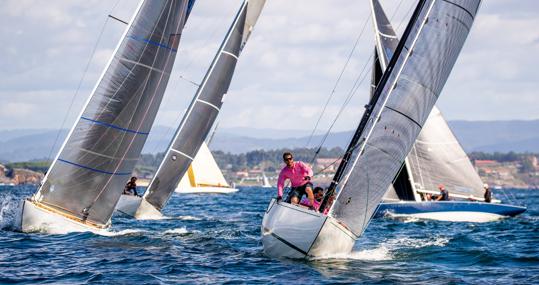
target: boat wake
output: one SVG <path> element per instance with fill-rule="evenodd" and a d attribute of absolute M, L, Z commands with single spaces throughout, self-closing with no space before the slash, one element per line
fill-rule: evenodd
<path fill-rule="evenodd" d="M 376 261 L 380 261 L 391 260 L 392 256 L 389 249 L 385 245 L 380 245 L 379 247 L 372 249 L 368 249 L 357 251 L 353 251 L 350 253 L 329 255 L 313 258 L 313 260 L 335 259 L 338 260 L 355 260 Z"/>
<path fill-rule="evenodd" d="M 111 230 L 107 231 L 96 232 L 96 234 L 109 237 L 126 236 L 133 236 L 142 235 L 148 232 L 146 230 L 138 229 L 123 229 L 125 230 L 115 231 Z"/>

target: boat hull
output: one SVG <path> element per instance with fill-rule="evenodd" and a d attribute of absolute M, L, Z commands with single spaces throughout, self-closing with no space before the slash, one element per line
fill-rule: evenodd
<path fill-rule="evenodd" d="M 43 207 L 38 206 L 32 200 L 25 200 L 23 206 L 21 225 L 21 230 L 24 232 L 41 232 L 51 234 L 66 234 L 74 232 L 92 232 L 98 234 L 106 234 L 108 227 L 104 228 L 98 228 L 88 224 L 82 223 L 58 213 L 56 213 Z"/>
<path fill-rule="evenodd" d="M 443 221 L 460 222 L 488 222 L 498 220 L 505 217 L 515 216 L 524 212 L 527 208 L 512 205 L 463 201 L 441 201 L 415 202 L 401 201 L 403 202 L 385 203 L 381 203 L 375 215 L 375 218 L 381 217 L 385 215 L 411 217 Z"/>
<path fill-rule="evenodd" d="M 121 195 L 121 196 L 116 206 L 115 210 L 116 212 L 134 217 L 141 203 L 142 199 L 142 198 L 137 196 L 131 195 Z"/>
<path fill-rule="evenodd" d="M 271 257 L 278 258 L 294 258 L 321 257 L 339 254 L 345 254 L 351 252 L 355 239 L 352 234 L 337 222 L 334 218 L 287 203 L 277 203 L 273 198 L 263 218 L 261 232 L 262 230 L 262 241 L 265 254 Z"/>
<path fill-rule="evenodd" d="M 176 188 L 175 191 L 176 193 L 189 194 L 224 194 L 233 193 L 238 191 L 239 190 L 234 188 L 220 187 L 216 187 L 208 186 L 206 187 L 190 187 Z"/>

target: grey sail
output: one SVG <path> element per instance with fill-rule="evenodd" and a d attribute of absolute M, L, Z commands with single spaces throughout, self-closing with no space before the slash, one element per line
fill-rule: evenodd
<path fill-rule="evenodd" d="M 153 0 L 141 2 L 114 54 L 93 91 L 77 122 L 76 122 L 35 197 L 36 201 L 81 220 L 102 226 L 108 223 L 125 184 L 133 169 L 148 135 L 164 93 L 177 51 L 181 33 L 194 0 Z"/>
<path fill-rule="evenodd" d="M 384 195 L 402 166 L 404 161 L 441 92 L 471 28 L 480 0 L 444 1 L 428 0 L 420 1 L 409 27 L 397 49 L 375 93 L 375 100 L 371 115 L 367 117 L 366 125 L 362 128 L 357 146 L 352 147 L 352 154 L 344 169 L 344 177 L 341 181 L 335 202 L 329 214 L 341 221 L 357 236 L 361 235 Z"/>
<path fill-rule="evenodd" d="M 143 198 L 147 202 L 160 211 L 165 205 L 196 155 L 201 145 L 206 138 L 220 110 L 225 95 L 231 82 L 236 64 L 242 50 L 260 13 L 265 1 L 261 0 L 250 0 L 243 3 L 230 28 L 210 67 L 196 93 L 180 124 L 163 160 L 149 186 Z"/>
<path fill-rule="evenodd" d="M 483 183 L 475 170 L 468 157 L 453 134 L 438 108 L 435 106 L 408 156 L 408 163 L 413 179 L 413 186 L 416 191 L 434 191 L 439 192 L 437 186 L 441 183 L 445 185 L 450 194 L 457 194 L 467 196 L 471 195 L 477 198 L 482 198 L 483 194 Z"/>
<path fill-rule="evenodd" d="M 415 198 L 413 194 L 423 190 L 438 192 L 437 186 L 442 183 L 453 194 L 479 197 L 483 196 L 482 182 L 466 154 L 444 119 L 439 109 L 435 105 L 407 158 L 400 175 L 408 178 L 399 177 L 388 191 L 387 196 L 383 199 L 390 198 L 388 195 L 399 194 L 413 200 Z M 376 50 L 380 55 L 378 63 L 383 73 L 397 46 L 398 39 L 385 13 L 378 0 L 372 0 L 373 21 L 376 35 Z M 373 69 L 373 78 L 377 77 L 377 72 Z M 414 184 L 405 186 L 405 182 Z"/>

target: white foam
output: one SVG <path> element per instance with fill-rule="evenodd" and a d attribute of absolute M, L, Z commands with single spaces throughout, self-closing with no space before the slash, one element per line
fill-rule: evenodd
<path fill-rule="evenodd" d="M 110 230 L 108 231 L 104 231 L 96 232 L 96 234 L 97 234 L 110 237 L 120 236 L 127 235 L 132 235 L 144 233 L 147 231 L 140 229 L 123 229 L 125 230 L 115 231 Z"/>
<path fill-rule="evenodd" d="M 383 245 L 373 249 L 369 249 L 350 252 L 352 253 L 340 254 L 328 255 L 314 258 L 315 260 L 326 259 L 352 260 L 380 261 L 391 260 L 392 256 L 388 248 Z"/>
<path fill-rule="evenodd" d="M 439 236 L 435 236 L 435 237 L 423 239 L 424 238 L 415 238 L 403 237 L 395 239 L 389 240 L 384 243 L 391 249 L 397 249 L 405 247 L 406 248 L 420 248 L 434 246 L 443 247 L 449 242 L 449 238 Z"/>
<path fill-rule="evenodd" d="M 165 232 L 162 233 L 166 234 L 185 234 L 190 232 L 184 227 L 182 227 L 180 228 L 170 229 L 165 231 Z"/>
<path fill-rule="evenodd" d="M 1 199 L 0 210 L 0 229 L 12 229 L 19 230 L 21 224 L 22 214 L 22 201 L 10 195 L 2 195 Z"/>

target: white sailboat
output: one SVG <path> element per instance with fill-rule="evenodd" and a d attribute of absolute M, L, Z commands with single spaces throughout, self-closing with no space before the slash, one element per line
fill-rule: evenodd
<path fill-rule="evenodd" d="M 145 0 L 140 2 L 120 41 L 75 124 L 68 135 L 36 194 L 24 202 L 21 227 L 22 231 L 27 232 L 39 230 L 51 233 L 64 233 L 82 231 L 102 232 L 109 227 L 111 217 L 126 180 L 130 175 L 138 158 L 154 120 L 172 69 L 182 31 L 194 1 L 190 0 L 173 0 L 153 1 Z"/>
<path fill-rule="evenodd" d="M 182 120 L 170 145 L 159 167 L 142 199 L 121 200 L 116 210 L 139 219 L 150 219 L 162 217 L 161 211 L 167 203 L 177 187 L 181 179 L 185 175 L 206 138 L 220 111 L 226 93 L 232 80 L 236 64 L 242 51 L 250 36 L 266 0 L 244 0 L 229 30 Z M 136 212 L 129 211 L 134 208 L 138 208 Z"/>
<path fill-rule="evenodd" d="M 361 236 L 370 221 L 385 193 L 403 164 L 406 157 L 440 94 L 468 34 L 480 4 L 480 0 L 459 1 L 455 0 L 420 0 L 390 62 L 380 81 L 343 158 L 318 212 L 310 211 L 297 206 L 272 199 L 264 216 L 261 229 L 264 251 L 268 256 L 294 258 L 317 257 L 338 254 L 346 254 L 351 251 L 357 238 Z"/>
<path fill-rule="evenodd" d="M 182 193 L 186 194 L 191 193 L 208 193 L 223 194 L 236 192 L 239 190 L 230 186 L 227 182 L 206 143 L 203 143 L 185 175 L 183 177 L 175 190 L 176 193 Z"/>
<path fill-rule="evenodd" d="M 490 202 L 494 204 L 485 205 L 483 195 L 483 183 L 474 168 L 469 159 L 438 108 L 435 105 L 405 161 L 404 166 L 384 197 L 384 201 L 380 206 L 376 216 L 381 216 L 385 213 L 400 216 L 410 216 L 418 218 L 448 221 L 477 222 L 486 222 L 496 220 L 504 216 L 513 216 L 522 212 L 524 207 L 505 205 L 499 205 L 500 201 L 495 199 Z M 388 63 L 397 47 L 398 38 L 389 21 L 383 9 L 378 1 L 372 1 L 373 22 L 376 36 L 375 65 L 373 69 L 372 86 L 376 86 L 386 68 Z M 440 201 L 427 201 L 426 196 L 439 194 L 438 185 L 442 183 L 449 192 L 452 202 Z"/>
<path fill-rule="evenodd" d="M 274 187 L 269 183 L 269 180 L 265 173 L 264 172 L 262 173 L 263 177 L 263 183 L 261 187 L 266 188 L 270 188 Z"/>

